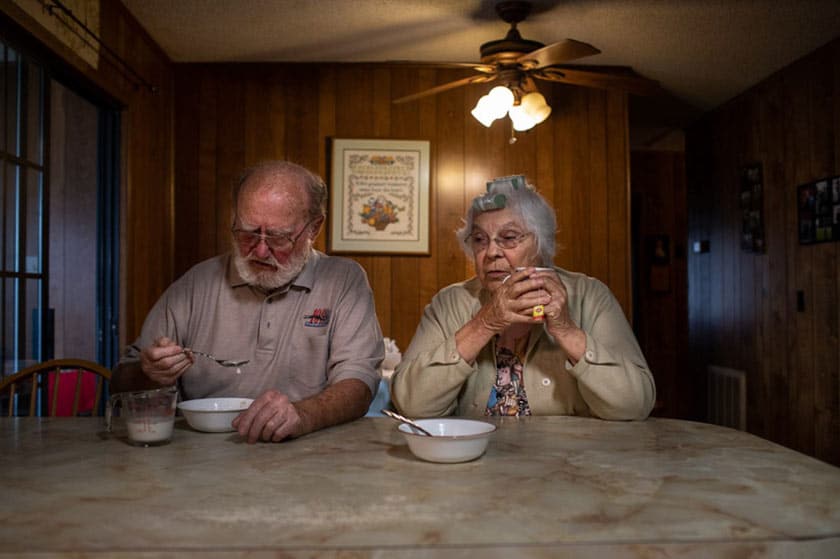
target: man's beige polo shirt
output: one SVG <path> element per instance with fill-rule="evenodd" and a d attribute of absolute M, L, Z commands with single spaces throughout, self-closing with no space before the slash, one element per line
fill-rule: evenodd
<path fill-rule="evenodd" d="M 364 270 L 353 260 L 327 255 L 313 250 L 303 270 L 290 285 L 267 293 L 244 282 L 237 272 L 229 253 L 197 264 L 167 289 L 148 315 L 134 347 L 148 347 L 159 337 L 166 336 L 185 348 L 193 348 L 226 359 L 249 359 L 249 363 L 237 369 L 223 367 L 200 356 L 180 379 L 181 399 L 213 397 L 257 397 L 268 389 L 276 389 L 296 401 L 315 395 L 331 384 L 344 379 L 355 378 L 364 381 L 375 395 L 380 376 L 378 368 L 384 356 L 384 346 L 374 307 L 372 293 Z M 137 350 L 129 347 L 120 363 L 139 359 Z"/>

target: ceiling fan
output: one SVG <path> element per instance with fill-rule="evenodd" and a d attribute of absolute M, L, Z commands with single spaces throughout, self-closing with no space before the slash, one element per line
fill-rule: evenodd
<path fill-rule="evenodd" d="M 565 83 L 587 87 L 624 90 L 631 93 L 649 95 L 659 91 L 658 83 L 635 74 L 630 68 L 614 66 L 569 66 L 562 63 L 601 53 L 601 51 L 589 44 L 569 39 L 547 45 L 523 38 L 517 28 L 517 24 L 523 21 L 531 11 L 531 2 L 514 0 L 498 2 L 494 10 L 502 20 L 510 24 L 510 28 L 505 38 L 484 43 L 480 46 L 481 63 L 456 63 L 447 65 L 472 68 L 477 74 L 396 99 L 393 103 L 404 103 L 466 85 L 495 82 L 507 89 L 513 94 L 512 104 L 518 107 L 529 93 L 538 93 L 534 80 L 542 80 Z M 543 111 L 550 110 L 542 97 Z"/>

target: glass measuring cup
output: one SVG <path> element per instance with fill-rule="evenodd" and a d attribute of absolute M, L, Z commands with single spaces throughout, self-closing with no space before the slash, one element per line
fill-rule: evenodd
<path fill-rule="evenodd" d="M 175 386 L 150 390 L 136 391 L 118 393 L 111 395 L 106 411 L 106 425 L 107 431 L 112 432 L 112 419 L 119 403 L 120 407 L 120 415 L 123 419 L 128 433 L 128 440 L 131 444 L 139 446 L 154 446 L 168 443 L 171 439 L 174 425 L 177 397 L 178 392 Z"/>

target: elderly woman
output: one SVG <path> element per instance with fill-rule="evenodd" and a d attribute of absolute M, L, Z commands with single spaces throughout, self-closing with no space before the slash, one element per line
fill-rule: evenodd
<path fill-rule="evenodd" d="M 582 415 L 614 420 L 646 419 L 655 401 L 655 384 L 644 357 L 617 300 L 603 283 L 593 278 L 554 267 L 556 220 L 551 206 L 519 175 L 488 182 L 487 193 L 474 200 L 457 235 L 467 255 L 473 258 L 476 277 L 443 288 L 428 305 L 415 334 L 391 382 L 392 401 L 399 411 L 413 417 L 507 415 Z"/>

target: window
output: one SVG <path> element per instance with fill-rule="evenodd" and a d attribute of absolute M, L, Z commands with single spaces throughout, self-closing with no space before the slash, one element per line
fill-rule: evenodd
<path fill-rule="evenodd" d="M 69 73 L 63 63 L 46 56 L 40 58 L 26 53 L 4 36 L 0 42 L 0 235 L 0 379 L 27 366 L 53 357 L 82 358 L 113 366 L 118 352 L 118 290 L 120 113 L 111 101 L 97 98 L 90 83 L 72 83 L 77 75 Z M 8 402 L 0 402 L 0 413 L 7 413 Z M 33 52 L 41 53 L 36 45 L 26 45 Z"/>
<path fill-rule="evenodd" d="M 45 170 L 44 153 L 45 126 L 44 111 L 46 90 L 44 69 L 7 45 L 2 44 L 2 70 L 0 74 L 0 95 L 2 99 L 2 135 L 0 139 L 0 194 L 0 218 L 2 222 L 2 265 L 0 269 L 0 288 L 3 294 L 0 305 L 3 321 L 0 327 L 0 358 L 4 375 L 42 359 L 43 336 L 46 313 L 45 301 L 46 275 L 44 252 L 44 236 Z"/>

